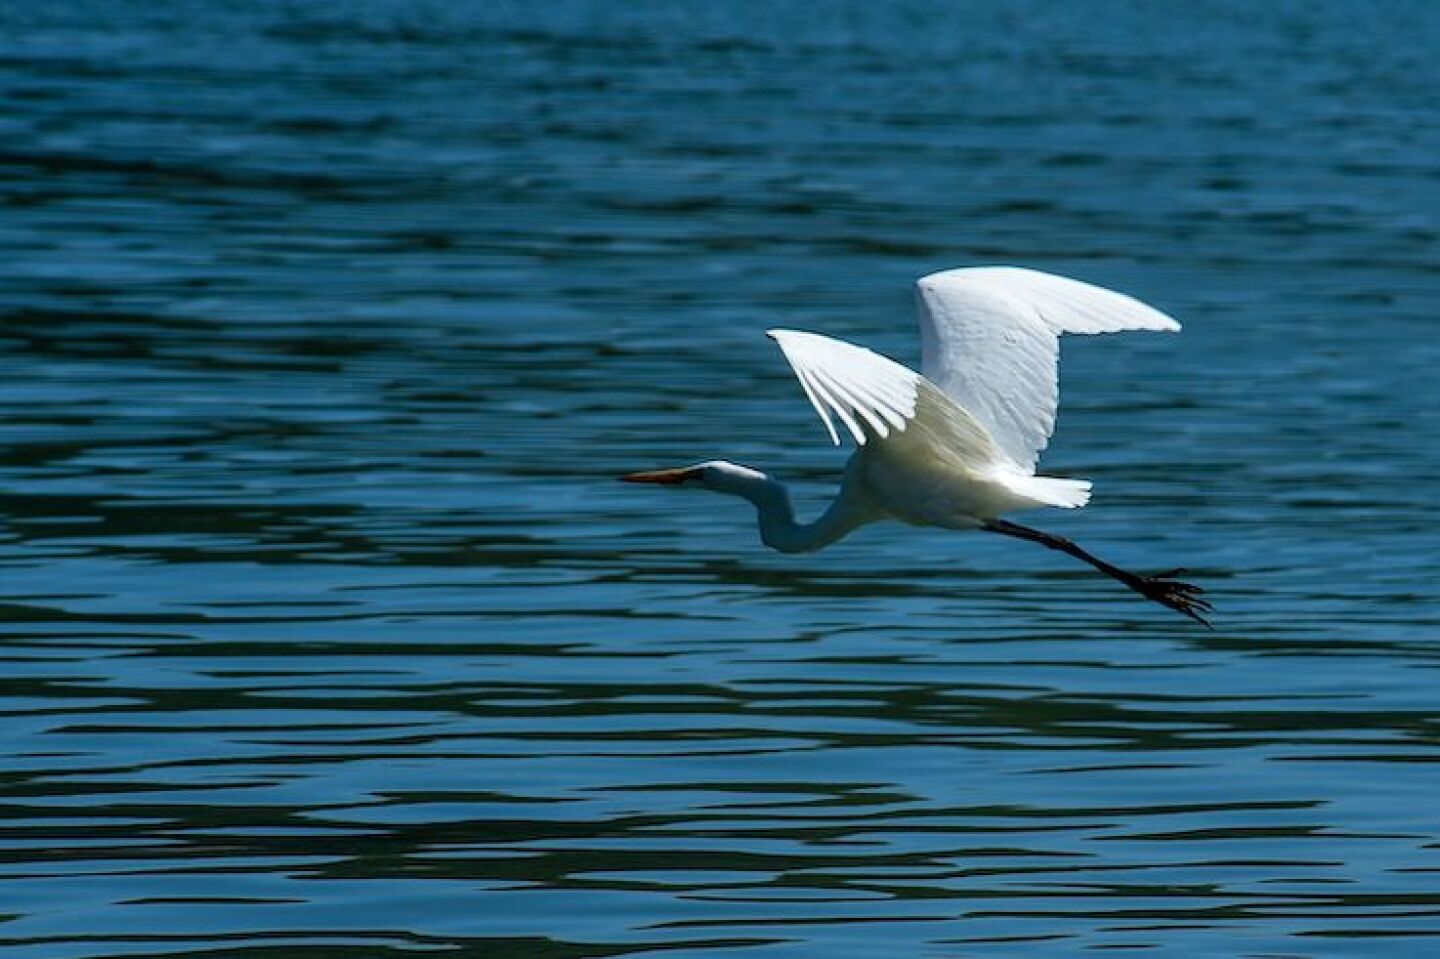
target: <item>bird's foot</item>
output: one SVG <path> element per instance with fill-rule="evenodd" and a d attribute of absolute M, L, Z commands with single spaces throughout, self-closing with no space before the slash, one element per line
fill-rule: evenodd
<path fill-rule="evenodd" d="M 1175 578 L 1186 573 L 1185 569 L 1173 569 L 1147 576 L 1136 576 L 1131 586 L 1147 598 L 1172 609 L 1206 626 L 1211 627 L 1208 616 L 1212 611 L 1213 606 L 1199 595 L 1205 592 L 1202 588 Z"/>

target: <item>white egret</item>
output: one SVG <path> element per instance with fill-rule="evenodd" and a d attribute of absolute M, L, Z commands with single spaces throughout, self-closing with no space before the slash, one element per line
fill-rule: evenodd
<path fill-rule="evenodd" d="M 761 472 L 725 460 L 629 474 L 626 481 L 702 488 L 743 497 L 756 506 L 762 542 L 782 552 L 817 551 L 865 524 L 885 519 L 957 530 L 981 530 L 1032 541 L 1077 557 L 1144 596 L 1206 625 L 1210 608 L 1199 587 L 1177 580 L 1183 569 L 1142 576 L 1105 562 L 1068 539 L 1006 521 L 1001 514 L 1039 507 L 1079 508 L 1090 499 L 1091 482 L 1035 475 L 1036 462 L 1053 429 L 1058 401 L 1059 336 L 1063 333 L 1092 334 L 1130 330 L 1179 331 L 1177 321 L 1131 297 L 1076 280 L 1014 266 L 952 269 L 920 278 L 917 288 L 922 345 L 921 374 L 870 350 L 818 334 L 780 329 L 770 330 L 836 445 L 841 441 L 833 420 L 838 419 L 857 444 L 836 500 L 814 523 L 797 524 L 785 485 Z"/>

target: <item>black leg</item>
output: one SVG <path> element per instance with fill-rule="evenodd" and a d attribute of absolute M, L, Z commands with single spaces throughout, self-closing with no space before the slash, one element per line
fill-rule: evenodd
<path fill-rule="evenodd" d="M 1203 592 L 1202 588 L 1174 579 L 1185 571 L 1177 569 L 1149 576 L 1138 575 L 1115 566 L 1090 553 L 1069 539 L 999 519 L 987 522 L 983 529 L 1037 543 L 1069 554 L 1089 564 L 1151 600 L 1173 609 L 1206 626 L 1211 626 L 1206 617 L 1213 608 L 1198 595 Z"/>

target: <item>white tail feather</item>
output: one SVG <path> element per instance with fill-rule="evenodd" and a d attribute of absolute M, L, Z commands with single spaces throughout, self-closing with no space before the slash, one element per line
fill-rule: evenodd
<path fill-rule="evenodd" d="M 1062 508 L 1071 509 L 1085 506 L 1090 499 L 1092 485 L 1091 481 L 1037 476 L 1012 476 L 1006 476 L 1006 485 L 1016 492 L 1044 504 Z"/>

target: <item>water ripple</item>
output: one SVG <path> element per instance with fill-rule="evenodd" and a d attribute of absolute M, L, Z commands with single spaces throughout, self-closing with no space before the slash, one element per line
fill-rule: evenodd
<path fill-rule="evenodd" d="M 755 956 L 1064 955 L 1103 948 L 1197 955 L 1417 955 L 1440 934 L 1435 893 L 1437 520 L 1434 283 L 1434 10 L 1407 2 L 1368 22 L 1337 2 L 1264 10 L 1225 1 L 1185 13 L 1139 4 L 1118 20 L 1090 3 L 940 10 L 908 3 L 799 5 L 416 3 L 267 5 L 84 3 L 2 6 L 0 244 L 10 268 L 0 299 L 0 716 L 0 946 L 17 957 Z M 1045 521 L 1125 564 L 1189 566 L 1216 598 L 1216 631 L 1165 618 L 1089 574 L 1022 545 L 877 525 L 818 557 L 761 552 L 744 506 L 626 488 L 615 475 L 719 454 L 794 480 L 802 513 L 818 511 L 840 464 L 760 330 L 783 323 L 828 331 L 915 361 L 907 285 L 916 274 L 968 262 L 1024 262 L 1136 292 L 1185 320 L 1184 337 L 1067 343 L 1061 427 L 1046 463 L 1097 480 L 1096 509 Z"/>

